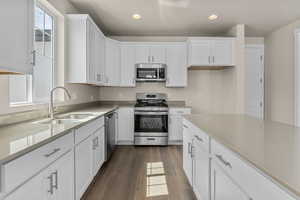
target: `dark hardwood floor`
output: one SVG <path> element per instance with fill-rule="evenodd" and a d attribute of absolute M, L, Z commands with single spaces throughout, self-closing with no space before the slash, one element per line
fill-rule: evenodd
<path fill-rule="evenodd" d="M 161 147 L 141 147 L 125 146 L 123 147 L 118 147 L 109 162 L 103 166 L 102 170 L 96 178 L 93 184 L 89 189 L 84 196 L 83 200 L 197 200 L 184 174 L 182 167 L 182 148 L 177 146 Z"/>

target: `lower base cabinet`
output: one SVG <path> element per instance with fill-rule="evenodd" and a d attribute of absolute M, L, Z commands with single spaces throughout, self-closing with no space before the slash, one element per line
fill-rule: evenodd
<path fill-rule="evenodd" d="M 197 138 L 196 137 L 193 141 L 193 178 L 193 189 L 198 200 L 210 200 L 210 171 L 210 163 L 209 152 L 205 149 L 202 146 L 202 141 Z"/>
<path fill-rule="evenodd" d="M 75 185 L 76 195 L 76 200 L 80 200 L 80 199 L 88 187 L 93 178 L 93 157 L 92 140 L 92 136 L 90 136 L 80 143 L 75 147 L 75 173 L 76 181 Z"/>
<path fill-rule="evenodd" d="M 134 108 L 132 107 L 120 107 L 118 110 L 118 126 L 116 138 L 116 143 L 119 145 L 130 145 L 134 144 Z"/>
<path fill-rule="evenodd" d="M 35 200 L 61 200 L 74 199 L 74 155 L 72 151 L 59 158 L 59 159 L 53 164 L 43 171 L 31 179 L 15 191 L 5 198 L 5 200 L 18 200 L 22 199 Z"/>
<path fill-rule="evenodd" d="M 213 162 L 212 161 L 211 172 L 211 184 L 212 182 L 211 195 L 213 200 L 251 200 L 251 198 L 247 196 L 239 186 L 222 170 L 223 169 Z"/>
<path fill-rule="evenodd" d="M 76 179 L 75 184 L 76 196 L 76 200 L 80 200 L 83 195 L 87 189 L 104 162 L 105 158 L 105 130 L 104 126 L 99 128 L 87 138 L 85 139 L 75 146 L 75 175 Z"/>
<path fill-rule="evenodd" d="M 183 131 L 183 169 L 191 186 L 193 185 L 193 169 L 192 152 L 192 148 L 193 138 L 187 126 L 185 125 L 184 124 Z"/>

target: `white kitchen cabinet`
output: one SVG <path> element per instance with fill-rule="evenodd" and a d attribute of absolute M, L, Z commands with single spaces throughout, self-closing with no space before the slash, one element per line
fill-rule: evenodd
<path fill-rule="evenodd" d="M 75 186 L 76 196 L 76 200 L 80 200 L 80 199 L 88 187 L 93 178 L 94 173 L 93 172 L 93 159 L 94 154 L 93 153 L 93 149 L 92 136 L 90 136 L 80 143 L 75 147 L 75 179 L 76 181 Z"/>
<path fill-rule="evenodd" d="M 53 190 L 53 197 L 55 197 L 50 199 L 60 200 L 73 199 L 74 199 L 74 153 L 75 152 L 71 151 L 65 155 L 61 158 L 59 159 L 51 166 L 50 167 L 48 171 L 48 176 L 44 177 L 44 180 L 50 181 L 49 180 L 50 175 L 52 180 L 53 185 L 48 189 Z"/>
<path fill-rule="evenodd" d="M 166 63 L 166 47 L 163 45 L 155 44 L 157 45 L 149 44 L 137 44 L 136 47 L 136 54 L 135 63 Z"/>
<path fill-rule="evenodd" d="M 169 144 L 182 144 L 183 136 L 183 119 L 182 115 L 191 114 L 191 109 L 189 108 L 184 108 L 170 107 L 169 112 Z"/>
<path fill-rule="evenodd" d="M 136 45 L 135 48 L 135 63 L 149 63 L 151 62 L 150 57 L 150 51 L 149 46 L 140 45 Z"/>
<path fill-rule="evenodd" d="M 221 40 L 216 40 L 212 41 L 212 61 L 213 63 L 211 64 L 218 66 L 228 65 L 230 66 L 234 65 L 233 56 L 233 40 L 231 39 L 219 39 Z"/>
<path fill-rule="evenodd" d="M 118 110 L 118 127 L 117 140 L 117 144 L 122 145 L 129 145 L 134 143 L 134 108 L 132 107 L 120 107 Z"/>
<path fill-rule="evenodd" d="M 40 173 L 27 182 L 15 191 L 6 197 L 5 200 L 18 200 L 22 199 L 39 200 L 47 200 L 50 198 L 47 198 L 48 194 L 47 193 L 46 184 L 42 182 L 44 182 L 44 173 Z M 35 192 L 30 192 L 30 191 L 34 191 Z M 49 185 L 48 183 L 48 187 L 49 189 Z"/>
<path fill-rule="evenodd" d="M 179 43 L 181 44 L 177 44 L 171 45 L 166 47 L 166 56 L 167 72 L 167 76 L 166 87 L 186 87 L 187 85 L 187 48 L 186 43 Z"/>
<path fill-rule="evenodd" d="M 234 38 L 210 38 L 202 37 L 204 38 L 199 37 L 201 38 L 190 38 L 188 42 L 188 65 L 191 66 L 200 66 L 198 67 L 205 66 L 203 67 L 212 66 L 234 66 Z"/>
<path fill-rule="evenodd" d="M 193 189 L 198 200 L 210 200 L 210 162 L 209 153 L 207 149 L 203 148 L 203 139 L 199 137 L 197 135 L 194 137 L 193 146 L 193 176 Z"/>
<path fill-rule="evenodd" d="M 223 169 L 213 162 L 212 161 L 211 168 L 211 187 L 212 185 L 211 195 L 212 199 L 217 200 L 251 200 L 239 186 L 222 170 Z"/>
<path fill-rule="evenodd" d="M 94 133 L 92 142 L 93 156 L 93 175 L 95 176 L 103 164 L 105 160 L 105 130 L 104 126 L 103 126 Z"/>
<path fill-rule="evenodd" d="M 74 162 L 73 151 L 70 152 L 60 158 L 47 168 L 35 176 L 27 182 L 5 198 L 5 200 L 18 200 L 22 199 L 39 200 L 57 200 L 74 199 Z"/>
<path fill-rule="evenodd" d="M 109 39 L 111 38 L 106 38 L 106 46 L 105 44 L 106 49 L 105 68 L 105 86 L 119 86 L 120 84 L 120 42 L 115 40 Z"/>
<path fill-rule="evenodd" d="M 68 82 L 73 83 L 83 83 L 97 85 L 104 85 L 104 78 L 105 78 L 103 73 L 105 54 L 104 47 L 105 49 L 105 37 L 101 31 L 89 16 L 84 14 L 69 14 L 68 17 L 68 53 L 69 51 L 68 60 L 68 68 L 67 70 Z"/>
<path fill-rule="evenodd" d="M 192 151 L 193 139 L 193 135 L 190 131 L 188 126 L 184 124 L 183 127 L 183 169 L 191 186 L 193 185 L 193 158 Z"/>
<path fill-rule="evenodd" d="M 136 48 L 134 45 L 126 44 L 121 44 L 121 56 L 120 76 L 120 86 L 123 87 L 135 87 L 136 84 L 135 79 L 136 78 L 135 75 L 135 54 Z"/>
<path fill-rule="evenodd" d="M 189 66 L 208 65 L 210 65 L 211 47 L 211 41 L 209 40 L 198 40 L 196 41 L 190 41 L 189 44 L 189 49 L 188 56 Z"/>
<path fill-rule="evenodd" d="M 95 57 L 96 57 L 95 63 L 96 62 L 95 66 L 96 70 L 96 85 L 100 85 L 98 86 L 104 85 L 106 79 L 105 78 L 105 61 L 106 53 L 105 55 L 106 49 L 106 39 L 104 35 L 100 31 L 96 31 L 95 44 L 96 42 L 96 53 Z"/>
<path fill-rule="evenodd" d="M 8 0 L 0 2 L 0 22 L 1 26 L 0 49 L 0 72 L 5 71 L 23 73 L 32 73 L 33 68 L 34 64 L 35 55 L 33 44 L 34 32 L 33 34 L 34 26 L 34 0 Z"/>
<path fill-rule="evenodd" d="M 164 63 L 165 65 L 166 61 L 166 50 L 165 46 L 161 45 L 157 45 L 155 46 L 151 46 L 150 49 L 150 57 L 151 63 Z"/>

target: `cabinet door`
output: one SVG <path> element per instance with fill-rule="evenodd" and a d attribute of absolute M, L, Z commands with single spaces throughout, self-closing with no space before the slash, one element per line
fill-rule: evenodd
<path fill-rule="evenodd" d="M 93 142 L 93 175 L 95 176 L 101 167 L 104 162 L 104 142 L 104 137 L 105 131 L 103 126 L 102 128 L 98 129 L 94 134 L 92 144 Z"/>
<path fill-rule="evenodd" d="M 6 0 L 0 2 L 0 22 L 1 26 L 0 49 L 0 70 L 17 72 L 24 73 L 31 73 L 33 66 L 33 44 L 34 16 L 34 0 Z"/>
<path fill-rule="evenodd" d="M 150 62 L 153 63 L 164 63 L 165 65 L 166 61 L 166 47 L 164 46 L 151 46 L 150 49 Z"/>
<path fill-rule="evenodd" d="M 50 167 L 50 171 L 49 175 L 51 175 L 53 179 L 54 198 L 52 199 L 59 200 L 63 200 L 70 199 L 70 200 L 74 199 L 74 153 L 75 152 L 71 151 L 58 160 Z"/>
<path fill-rule="evenodd" d="M 209 40 L 202 40 L 198 41 L 191 41 L 189 45 L 189 65 L 192 66 L 205 66 L 210 65 L 211 61 L 210 62 L 211 50 L 211 41 Z"/>
<path fill-rule="evenodd" d="M 134 109 L 131 107 L 120 107 L 118 111 L 118 124 L 117 143 L 120 144 L 133 144 L 134 140 Z"/>
<path fill-rule="evenodd" d="M 191 186 L 193 182 L 192 179 L 193 168 L 192 161 L 192 156 L 191 152 L 192 146 L 192 142 L 193 142 L 191 134 L 188 129 L 184 124 L 183 127 L 183 169 L 187 177 L 190 184 Z"/>
<path fill-rule="evenodd" d="M 75 147 L 75 166 L 76 194 L 76 200 L 80 199 L 92 180 L 93 176 L 93 159 L 92 140 L 92 136 L 90 136 Z"/>
<path fill-rule="evenodd" d="M 22 199 L 34 200 L 49 200 L 50 198 L 50 194 L 48 195 L 47 193 L 51 186 L 49 181 L 49 179 L 47 184 L 45 184 L 44 179 L 44 173 L 40 173 L 40 174 L 34 177 L 5 198 L 5 200 L 18 200 Z"/>
<path fill-rule="evenodd" d="M 221 40 L 216 40 L 212 41 L 212 64 L 218 66 L 232 66 L 233 64 L 233 44 L 232 40 L 223 40 L 219 39 Z"/>
<path fill-rule="evenodd" d="M 121 78 L 120 86 L 123 87 L 135 87 L 135 63 L 135 46 L 126 45 L 122 45 L 121 48 L 121 65 L 120 69 L 121 73 Z"/>
<path fill-rule="evenodd" d="M 151 62 L 150 54 L 150 50 L 149 46 L 136 46 L 135 49 L 135 63 L 147 63 Z"/>
<path fill-rule="evenodd" d="M 181 115 L 169 115 L 169 140 L 171 143 L 174 142 L 180 142 L 184 139 L 182 138 L 183 132 L 183 125 L 182 120 L 183 120 Z"/>
<path fill-rule="evenodd" d="M 196 138 L 195 137 L 193 147 L 194 145 L 193 151 L 194 149 L 193 156 L 194 154 L 193 167 L 193 188 L 195 193 L 197 197 L 197 199 L 205 200 L 209 200 L 210 198 L 209 177 L 210 179 L 210 169 L 209 164 L 210 166 L 209 153 L 203 148 L 202 147 L 202 142 Z"/>
<path fill-rule="evenodd" d="M 212 188 L 211 193 L 212 199 L 217 200 L 250 200 L 250 199 L 244 192 L 241 188 L 241 187 L 236 184 L 218 165 L 213 162 L 212 161 L 211 172 L 211 182 Z"/>
<path fill-rule="evenodd" d="M 183 87 L 187 86 L 187 49 L 186 45 L 175 45 L 173 46 L 168 46 L 166 49 L 166 54 L 167 74 L 167 78 L 166 87 Z"/>
<path fill-rule="evenodd" d="M 105 38 L 103 34 L 98 31 L 97 30 L 96 37 L 96 77 L 97 85 L 104 85 L 105 78 L 104 73 L 105 69 Z"/>
<path fill-rule="evenodd" d="M 106 54 L 105 71 L 106 81 L 105 85 L 108 86 L 119 86 L 120 82 L 120 47 L 119 42 L 108 38 L 106 38 Z"/>
<path fill-rule="evenodd" d="M 96 84 L 97 83 L 96 78 L 96 39 L 95 41 L 96 35 L 95 37 L 96 31 L 94 26 L 95 25 L 88 20 L 87 21 L 87 53 L 86 58 L 87 56 L 87 61 L 88 71 L 87 76 L 88 83 L 92 84 Z"/>

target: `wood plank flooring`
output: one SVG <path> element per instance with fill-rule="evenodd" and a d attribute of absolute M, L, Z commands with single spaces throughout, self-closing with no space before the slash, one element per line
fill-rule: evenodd
<path fill-rule="evenodd" d="M 182 150 L 180 146 L 158 147 L 141 147 L 125 146 L 123 147 L 118 147 L 112 156 L 111 160 L 103 166 L 102 170 L 96 178 L 93 184 L 89 189 L 84 196 L 83 200 L 197 200 L 187 180 L 182 168 Z"/>

